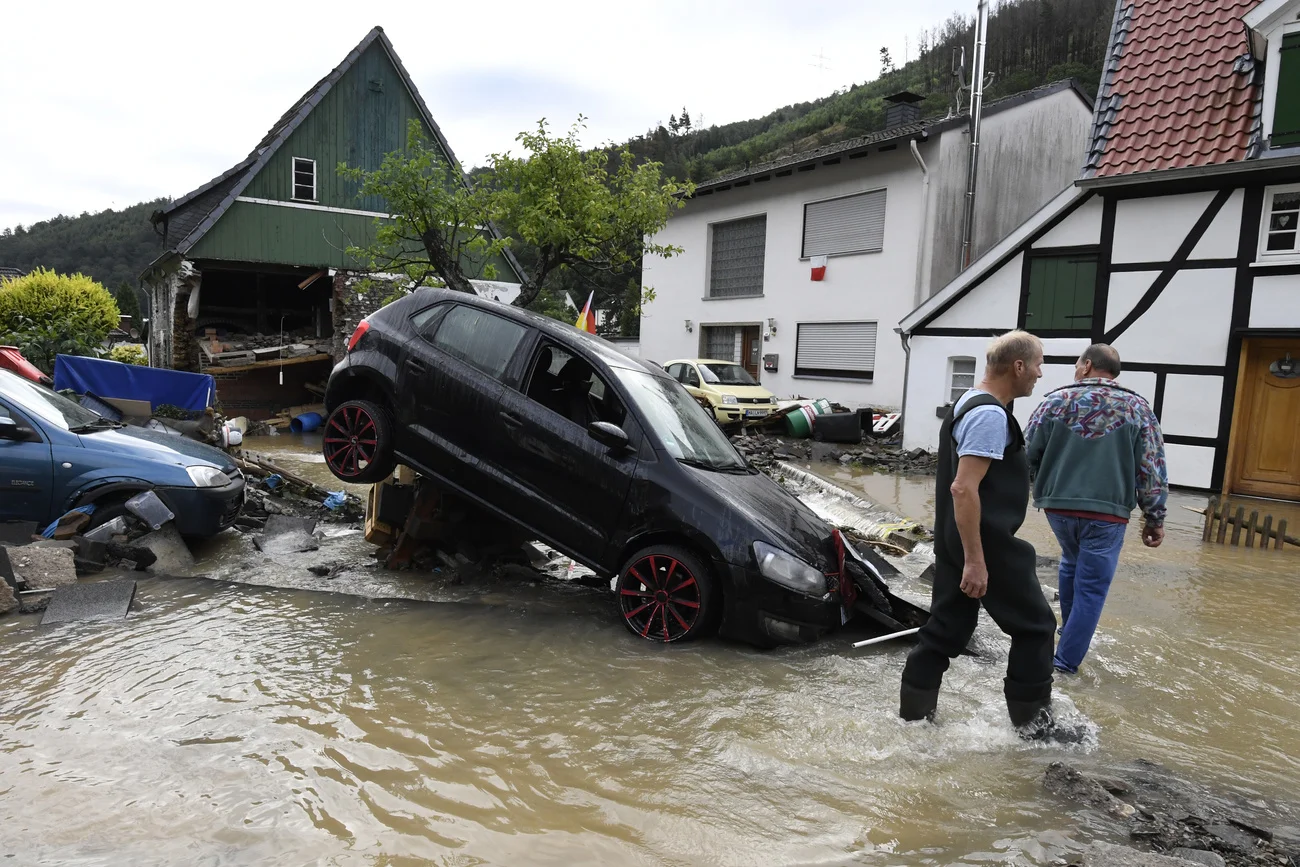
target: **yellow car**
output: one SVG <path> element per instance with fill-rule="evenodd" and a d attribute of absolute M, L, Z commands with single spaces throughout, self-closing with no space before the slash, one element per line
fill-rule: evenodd
<path fill-rule="evenodd" d="M 720 424 L 733 424 L 766 416 L 778 409 L 775 395 L 760 386 L 744 367 L 734 362 L 709 359 L 684 359 L 667 362 L 663 366 L 667 372 L 681 383 L 693 397 L 707 400 Z"/>

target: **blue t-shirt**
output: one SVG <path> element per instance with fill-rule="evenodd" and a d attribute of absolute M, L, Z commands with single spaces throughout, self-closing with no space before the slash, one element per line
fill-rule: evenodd
<path fill-rule="evenodd" d="M 974 408 L 959 420 L 954 430 L 958 456 L 972 455 L 1002 460 L 1008 442 L 1008 425 L 1005 411 L 1001 405 L 986 405 Z M 954 412 L 959 411 L 971 398 L 989 393 L 977 389 L 969 389 L 956 403 Z"/>

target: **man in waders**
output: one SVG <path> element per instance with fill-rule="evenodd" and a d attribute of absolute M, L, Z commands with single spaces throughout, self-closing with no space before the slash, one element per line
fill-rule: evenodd
<path fill-rule="evenodd" d="M 1057 622 L 1036 575 L 1036 552 L 1031 544 L 1015 536 L 1026 515 L 1031 488 L 1024 436 L 1008 405 L 1014 399 L 1030 396 L 1040 376 L 1044 353 L 1040 339 L 1024 331 L 1013 331 L 996 338 L 988 348 L 983 380 L 956 402 L 941 427 L 936 491 L 935 569 L 930 618 L 919 632 L 919 643 L 910 653 L 902 675 L 900 713 L 905 720 L 933 719 L 943 674 L 973 636 L 981 603 L 997 625 L 1012 638 L 1003 690 L 1012 723 L 1025 738 L 1054 734 L 1051 710 L 1053 640 Z"/>

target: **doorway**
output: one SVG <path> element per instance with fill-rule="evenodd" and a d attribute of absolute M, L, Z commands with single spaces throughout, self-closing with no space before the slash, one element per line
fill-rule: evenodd
<path fill-rule="evenodd" d="M 710 325 L 701 327 L 700 357 L 722 361 L 728 361 L 741 364 L 756 381 L 761 381 L 761 360 L 762 344 L 761 325 Z"/>
<path fill-rule="evenodd" d="M 1300 338 L 1252 338 L 1244 341 L 1239 372 L 1238 400 L 1234 418 L 1229 457 L 1228 493 L 1241 495 L 1300 501 L 1300 391 Z"/>

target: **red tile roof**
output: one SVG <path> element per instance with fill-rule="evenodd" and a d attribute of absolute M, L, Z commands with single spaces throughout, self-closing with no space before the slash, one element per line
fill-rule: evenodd
<path fill-rule="evenodd" d="M 1086 174 L 1099 177 L 1166 169 L 1213 165 L 1246 159 L 1257 120 L 1255 116 L 1256 84 L 1249 53 L 1244 17 L 1260 0 L 1121 0 L 1110 40 L 1109 61 L 1103 77 Z"/>

